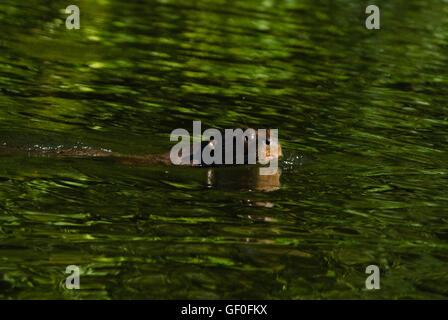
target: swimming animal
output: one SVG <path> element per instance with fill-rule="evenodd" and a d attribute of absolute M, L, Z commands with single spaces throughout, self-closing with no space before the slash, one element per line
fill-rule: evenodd
<path fill-rule="evenodd" d="M 65 149 L 60 149 L 42 148 L 34 149 L 19 147 L 14 148 L 6 146 L 2 146 L 3 149 L 9 150 L 26 152 L 33 156 L 62 157 L 109 157 L 123 164 L 130 165 L 152 166 L 155 165 L 173 165 L 170 156 L 170 152 L 159 154 L 124 154 L 107 150 L 83 148 L 76 147 Z M 248 164 L 250 144 L 256 143 L 255 151 L 258 144 L 263 143 L 266 151 L 261 157 L 256 151 L 256 162 L 264 164 L 275 158 L 281 158 L 282 154 L 282 150 L 279 143 L 273 141 L 270 136 L 270 130 L 267 128 L 265 139 L 258 139 L 258 130 L 254 130 L 255 137 L 250 137 L 242 135 L 237 135 L 232 138 L 235 147 L 237 144 L 237 139 L 242 139 L 242 143 L 244 152 L 244 160 L 242 164 Z M 193 160 L 195 152 L 203 152 L 204 148 L 209 148 L 212 156 L 213 150 L 219 147 L 224 147 L 226 144 L 225 138 L 221 140 L 222 146 L 218 146 L 218 141 L 212 138 L 208 141 L 203 141 L 199 150 L 195 151 L 191 145 L 189 154 L 185 156 L 179 150 L 179 156 L 182 160 L 179 165 L 184 166 L 214 167 L 221 166 L 227 166 L 225 159 L 225 152 L 222 152 L 221 164 L 206 164 L 201 156 L 201 163 L 196 164 Z M 233 164 L 237 163 L 236 158 L 237 148 L 233 147 Z M 270 150 L 276 150 L 275 152 Z"/>

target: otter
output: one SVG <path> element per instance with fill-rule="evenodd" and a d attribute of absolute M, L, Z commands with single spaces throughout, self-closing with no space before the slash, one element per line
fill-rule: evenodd
<path fill-rule="evenodd" d="M 59 150 L 57 149 L 38 149 L 34 150 L 22 148 L 11 148 L 3 145 L 3 149 L 19 151 L 24 151 L 36 156 L 72 157 L 109 157 L 120 163 L 127 165 L 147 166 L 160 165 L 169 166 L 173 165 L 170 156 L 170 152 L 159 154 L 150 154 L 140 155 L 124 154 L 107 150 L 90 149 L 82 148 L 71 148 Z M 239 136 L 233 137 L 234 146 L 237 139 L 243 139 L 242 143 L 244 148 L 244 162 L 241 164 L 249 164 L 248 152 L 250 143 L 261 143 L 265 144 L 266 154 L 261 157 L 256 152 L 256 163 L 265 163 L 271 159 L 282 157 L 282 150 L 280 144 L 271 140 L 270 130 L 266 129 L 266 140 L 261 142 L 258 138 L 258 130 L 254 130 L 256 136 L 250 140 L 247 136 Z M 189 154 L 184 157 L 181 150 L 178 155 L 182 160 L 179 166 L 207 167 L 226 166 L 223 151 L 221 164 L 206 164 L 201 156 L 201 163 L 194 163 L 194 150 L 191 146 Z M 212 138 L 210 140 L 201 142 L 201 149 L 195 152 L 202 152 L 206 148 L 210 148 L 213 155 L 213 149 L 217 148 L 217 141 Z M 236 148 L 233 148 L 233 163 L 236 163 Z M 221 142 L 223 146 L 227 144 L 224 137 Z M 271 149 L 276 149 L 276 152 L 271 152 Z"/>
<path fill-rule="evenodd" d="M 193 163 L 193 148 L 191 148 L 189 157 L 184 157 L 180 167 L 203 167 L 208 169 L 200 174 L 204 174 L 204 181 L 208 186 L 212 186 L 218 188 L 224 188 L 262 191 L 265 192 L 278 190 L 280 187 L 280 181 L 281 169 L 276 170 L 273 174 L 265 175 L 260 174 L 258 166 L 235 165 L 221 164 L 216 164 L 210 165 L 203 162 L 196 164 Z M 107 158 L 119 164 L 130 166 L 177 166 L 172 164 L 170 156 L 170 152 L 159 154 L 144 154 L 140 155 L 130 154 L 124 154 L 107 150 L 78 148 L 58 149 L 47 149 L 43 148 L 34 150 L 27 148 L 16 148 L 4 145 L 0 149 L 9 152 L 27 153 L 29 156 L 38 157 L 61 158 Z M 266 140 L 260 142 L 265 144 L 266 150 L 266 155 L 260 160 L 257 154 L 257 162 L 261 162 L 267 159 L 282 158 L 282 150 L 280 144 L 270 139 L 270 130 L 266 130 Z M 244 164 L 248 164 L 248 158 L 249 142 L 246 136 L 236 136 L 242 139 L 245 153 Z M 217 141 L 211 139 L 201 143 L 201 151 L 207 147 L 213 149 L 216 145 Z M 275 153 L 271 151 L 271 146 L 273 150 L 277 150 Z M 234 137 L 234 142 L 236 142 L 237 137 Z M 258 139 L 258 131 L 255 132 Z M 225 139 L 221 142 L 225 145 Z M 235 157 L 235 151 L 233 155 Z"/>

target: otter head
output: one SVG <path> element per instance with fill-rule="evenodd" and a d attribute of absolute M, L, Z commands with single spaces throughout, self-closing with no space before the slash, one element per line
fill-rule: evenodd
<path fill-rule="evenodd" d="M 259 134 L 259 130 L 256 130 L 257 140 L 259 148 L 260 146 L 266 150 L 265 154 L 261 153 L 259 155 L 257 151 L 257 162 L 264 164 L 276 158 L 278 159 L 282 157 L 282 149 L 278 140 L 278 137 L 271 136 L 271 130 L 266 128 L 266 135 L 265 139 Z"/>
<path fill-rule="evenodd" d="M 260 130 L 250 129 L 245 128 L 240 130 L 238 135 L 236 129 L 231 137 L 224 135 L 220 146 L 218 141 L 216 139 L 212 138 L 203 145 L 203 148 L 206 147 L 212 150 L 212 152 L 218 148 L 223 147 L 222 157 L 223 155 L 222 163 L 225 163 L 225 156 L 226 152 L 232 152 L 231 156 L 234 164 L 242 163 L 237 161 L 237 153 L 242 149 L 238 149 L 238 145 L 243 146 L 244 158 L 243 163 L 248 165 L 250 157 L 249 153 L 253 153 L 252 157 L 255 156 L 254 161 L 258 163 L 265 164 L 273 160 L 282 156 L 282 150 L 277 137 L 272 136 L 270 128 L 265 130 L 265 135 L 262 134 Z M 233 146 L 232 151 L 230 151 L 225 149 L 227 144 L 225 140 L 231 138 Z M 265 152 L 259 152 L 258 148 Z"/>

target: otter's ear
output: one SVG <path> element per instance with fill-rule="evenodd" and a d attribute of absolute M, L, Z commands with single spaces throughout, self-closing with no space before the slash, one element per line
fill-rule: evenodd
<path fill-rule="evenodd" d="M 266 141 L 269 142 L 268 144 L 270 143 L 271 133 L 269 128 L 267 129 L 266 130 Z"/>

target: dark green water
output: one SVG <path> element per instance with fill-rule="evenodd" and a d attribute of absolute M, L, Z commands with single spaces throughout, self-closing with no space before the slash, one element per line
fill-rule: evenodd
<path fill-rule="evenodd" d="M 191 130 L 192 120 L 201 120 L 204 127 L 223 128 L 247 127 L 276 128 L 288 160 L 283 163 L 279 189 L 268 192 L 258 189 L 247 168 L 214 170 L 211 184 L 208 169 L 125 166 L 105 159 L 47 158 L 6 151 L 0 151 L 0 298 L 126 299 L 207 298 L 297 299 L 448 298 L 448 137 L 448 2 L 443 0 L 421 1 L 414 0 L 374 1 L 381 8 L 381 31 L 364 29 L 366 1 L 265 0 L 127 1 L 110 0 L 54 1 L 0 1 L 0 144 L 38 148 L 62 148 L 76 145 L 134 154 L 163 152 L 170 149 L 169 133 L 177 127 Z M 381 268 L 381 290 L 365 291 L 365 268 L 373 263 Z M 65 267 L 74 263 L 81 268 L 81 290 L 65 290 Z M 66 30 L 64 9 L 70 4 L 80 5 L 81 30 Z"/>

